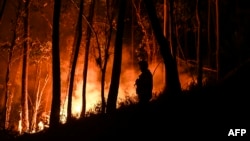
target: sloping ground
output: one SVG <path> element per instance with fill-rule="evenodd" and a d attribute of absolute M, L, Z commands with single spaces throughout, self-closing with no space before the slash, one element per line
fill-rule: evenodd
<path fill-rule="evenodd" d="M 191 106 L 186 106 L 178 102 L 175 103 L 168 101 L 170 103 L 152 103 L 151 107 L 145 111 L 141 110 L 136 106 L 132 106 L 128 108 L 122 110 L 112 115 L 103 115 L 105 116 L 98 115 L 81 121 L 77 121 L 73 122 L 68 125 L 64 125 L 57 130 L 29 135 L 24 135 L 16 140 L 29 141 L 59 140 L 76 140 L 80 139 L 85 140 L 99 140 L 103 139 L 116 140 L 123 140 L 144 139 L 149 139 L 160 140 L 169 139 L 173 137 L 177 138 L 188 137 L 202 136 L 206 136 L 211 134 L 210 130 L 214 127 L 213 134 L 218 133 L 220 129 L 218 131 L 218 125 L 214 123 L 217 119 L 209 114 L 204 108 L 199 111 L 195 108 L 193 110 Z"/>
<path fill-rule="evenodd" d="M 77 140 L 101 140 L 105 139 L 114 140 L 133 140 L 138 139 L 142 140 L 147 139 L 160 140 L 175 139 L 190 139 L 190 137 L 199 137 L 203 138 L 218 137 L 227 137 L 230 129 L 242 128 L 247 129 L 247 136 L 249 136 L 249 103 L 249 98 L 247 98 L 250 93 L 249 87 L 250 73 L 250 63 L 240 68 L 224 80 L 220 85 L 208 86 L 201 90 L 194 90 L 185 92 L 179 97 L 172 98 L 162 95 L 156 100 L 151 102 L 148 108 L 141 108 L 136 105 L 131 105 L 120 109 L 114 114 L 96 115 L 83 119 L 74 121 L 68 124 L 63 125 L 56 130 L 50 131 L 46 131 L 34 134 L 26 134 L 16 138 L 8 137 L 10 141 L 23 141 L 70 140 L 70 141 Z"/>

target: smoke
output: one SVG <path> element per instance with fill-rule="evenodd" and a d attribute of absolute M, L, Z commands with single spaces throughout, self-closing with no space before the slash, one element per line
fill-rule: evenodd
<path fill-rule="evenodd" d="M 122 102 L 128 99 L 135 101 L 137 101 L 137 96 L 135 91 L 135 87 L 134 85 L 136 80 L 140 73 L 139 68 L 133 53 L 130 46 L 123 47 L 121 72 L 119 88 L 118 93 L 118 103 Z M 101 102 L 101 73 L 100 69 L 97 65 L 93 56 L 90 56 L 88 69 L 86 89 L 86 111 L 93 109 L 97 104 Z M 82 101 L 82 89 L 83 81 L 82 76 L 84 55 L 81 53 L 78 60 L 77 65 L 75 76 L 75 80 L 74 91 L 72 101 L 72 114 L 77 117 L 81 111 Z M 164 85 L 163 76 L 164 72 L 163 67 L 164 69 L 163 63 L 155 61 L 150 63 L 149 66 L 150 71 L 153 73 L 153 93 L 159 93 L 162 89 Z M 105 99 L 107 100 L 111 78 L 112 70 L 113 58 L 113 54 L 109 58 L 106 72 L 105 87 Z M 63 95 L 64 99 L 63 110 L 66 114 L 67 98 L 67 92 L 64 91 Z M 65 81 L 69 72 L 65 71 L 61 74 L 63 75 L 62 80 Z M 69 64 L 63 62 L 63 68 L 68 68 Z"/>

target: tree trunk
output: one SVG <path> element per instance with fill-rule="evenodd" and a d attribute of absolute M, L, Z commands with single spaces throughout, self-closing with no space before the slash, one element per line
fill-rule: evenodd
<path fill-rule="evenodd" d="M 17 92 L 16 89 L 17 85 L 19 85 L 17 81 L 21 80 L 22 66 L 22 61 L 19 61 L 17 67 L 16 65 L 17 71 L 15 71 L 13 75 L 10 76 L 13 76 L 13 82 L 9 91 L 8 100 L 6 104 L 7 109 L 6 110 L 6 121 L 8 125 L 8 127 L 11 127 L 14 123 L 16 126 L 16 123 L 11 122 L 10 117 L 12 108 L 12 104 L 14 100 L 13 99 L 13 98 Z M 19 116 L 18 120 L 21 120 L 21 109 L 18 109 L 18 110 L 20 117 Z"/>
<path fill-rule="evenodd" d="M 216 34 L 215 32 L 216 36 L 216 65 L 217 73 L 217 77 L 216 77 L 218 81 L 220 78 L 220 47 L 219 32 L 219 9 L 218 0 L 215 0 L 215 6 L 216 22 L 215 26 L 216 30 Z"/>
<path fill-rule="evenodd" d="M 173 10 L 170 9 L 173 9 L 173 1 L 172 0 L 168 0 L 168 27 L 167 27 L 169 31 L 168 30 L 168 35 L 169 37 L 167 39 L 169 43 L 169 45 L 170 51 L 172 56 L 173 54 L 173 47 L 172 38 L 173 34 L 172 33 L 173 29 L 172 28 L 172 24 Z M 172 7 L 171 5 L 172 3 Z"/>
<path fill-rule="evenodd" d="M 10 94 L 10 88 L 12 84 L 11 85 L 10 78 L 10 70 L 12 58 L 13 50 L 13 44 L 11 44 L 9 52 L 8 61 L 8 65 L 6 73 L 6 77 L 5 82 L 6 86 L 5 87 L 5 96 L 4 100 L 5 106 L 3 114 L 5 114 L 2 116 L 6 119 L 4 119 L 5 123 L 5 125 L 4 129 L 8 129 L 9 127 L 9 122 L 10 110 L 9 110 L 11 105 L 8 105 L 8 102 Z"/>
<path fill-rule="evenodd" d="M 33 106 L 32 104 L 33 108 L 33 111 L 31 123 L 31 130 L 32 132 L 36 131 L 37 127 L 37 118 L 39 107 L 41 106 L 42 98 L 45 88 L 48 82 L 49 74 L 48 72 L 45 78 L 42 86 L 41 82 L 42 84 L 41 77 L 41 64 L 39 63 L 37 67 L 38 67 L 37 70 L 37 75 L 38 83 L 37 81 L 36 86 L 35 99 Z"/>
<path fill-rule="evenodd" d="M 171 44 L 172 42 L 171 47 L 171 52 L 174 59 L 175 60 L 176 60 L 177 50 L 177 45 L 178 47 L 177 42 L 177 35 L 176 22 L 174 12 L 174 0 L 170 0 L 170 17 L 171 25 L 170 23 L 171 27 Z"/>
<path fill-rule="evenodd" d="M 14 48 L 16 39 L 17 37 L 16 30 L 17 26 L 18 16 L 20 15 L 21 11 L 20 7 L 20 3 L 18 3 L 18 9 L 16 15 L 16 22 L 15 20 L 13 28 L 12 32 L 13 30 L 13 35 L 9 51 L 8 60 L 8 67 L 7 67 L 5 83 L 6 84 L 5 89 L 5 96 L 4 100 L 5 98 L 4 104 L 5 102 L 4 106 L 5 104 L 4 112 L 2 112 L 6 115 L 3 115 L 5 123 L 5 128 L 3 129 L 8 129 L 9 127 L 9 120 L 11 108 L 9 104 L 7 104 L 12 102 L 9 102 L 13 100 L 9 99 L 11 97 L 10 94 L 11 94 L 10 92 L 10 88 L 12 84 L 11 85 L 10 78 L 10 73 L 12 58 Z"/>
<path fill-rule="evenodd" d="M 109 31 L 108 31 L 106 36 L 107 36 L 106 40 L 107 44 L 105 45 L 104 58 L 100 66 L 101 70 L 101 93 L 102 109 L 102 113 L 105 113 L 106 108 L 105 93 L 105 81 L 107 65 L 109 56 L 109 51 L 111 39 L 113 30 L 112 25 L 113 20 L 114 16 L 114 11 L 112 8 L 110 11 L 110 5 L 109 7 L 110 1 L 108 0 L 106 1 L 107 9 L 107 18 L 109 25 Z M 111 3 L 112 7 L 114 5 L 114 1 L 112 0 Z M 99 54 L 100 56 L 102 55 L 100 54 Z M 103 62 L 103 66 L 102 64 Z"/>
<path fill-rule="evenodd" d="M 167 21 L 168 17 L 168 11 L 167 4 L 167 0 L 164 0 L 164 29 L 163 30 L 165 38 L 169 39 L 168 38 L 168 33 L 167 35 L 168 31 L 168 27 L 169 23 L 168 25 L 168 19 Z"/>
<path fill-rule="evenodd" d="M 72 68 L 70 74 L 70 83 L 69 88 L 68 99 L 67 116 L 67 121 L 70 121 L 72 117 L 72 99 L 74 83 L 74 79 L 75 73 L 77 62 L 78 57 L 81 43 L 82 35 L 82 21 L 83 5 L 83 0 L 81 0 L 80 3 L 80 8 L 79 12 L 78 19 L 76 27 L 75 38 L 73 46 L 73 62 L 69 63 L 72 64 Z"/>
<path fill-rule="evenodd" d="M 6 111 L 5 120 L 5 129 L 7 129 L 8 130 L 10 126 L 11 122 L 10 124 L 10 117 L 12 106 L 13 100 L 15 89 L 16 88 L 11 88 L 13 89 L 9 90 L 7 103 L 6 104 L 6 109 L 5 113 Z"/>
<path fill-rule="evenodd" d="M 33 106 L 33 112 L 31 122 L 31 132 L 35 132 L 36 130 L 37 119 L 38 109 L 38 103 L 36 102 L 38 99 L 38 94 L 36 94 L 35 102 Z M 40 81 L 39 84 L 40 86 Z"/>
<path fill-rule="evenodd" d="M 91 32 L 91 27 L 88 26 L 87 29 L 86 43 L 85 54 L 84 62 L 83 75 L 83 81 L 82 98 L 82 108 L 81 117 L 85 117 L 86 109 L 86 91 L 87 79 L 88 65 L 89 51 L 91 40 L 91 36 L 92 30 Z M 90 5 L 88 20 L 90 25 L 92 25 L 94 14 L 95 0 L 92 0 L 91 3 L 91 7 Z"/>
<path fill-rule="evenodd" d="M 10 47 L 8 59 L 8 65 L 6 73 L 6 80 L 5 78 L 6 84 L 5 82 L 6 86 L 5 96 L 4 106 L 5 104 L 4 112 L 2 112 L 6 115 L 3 115 L 5 123 L 5 125 L 4 129 L 8 129 L 9 127 L 11 107 L 12 101 L 14 90 L 11 91 L 11 86 L 14 86 L 14 84 L 11 84 L 10 79 L 10 75 L 11 65 L 13 53 L 14 47 L 16 44 L 17 32 L 16 32 L 18 25 L 18 20 L 21 13 L 21 6 L 20 1 L 18 1 L 16 17 L 16 21 L 14 22 L 13 29 L 12 28 L 13 35 Z M 20 61 L 19 65 L 21 63 Z"/>
<path fill-rule="evenodd" d="M 180 94 L 181 90 L 179 79 L 176 62 L 174 58 L 171 54 L 170 47 L 168 40 L 164 37 L 161 27 L 160 23 L 157 17 L 156 10 L 154 6 L 154 4 L 152 0 L 144 0 L 145 5 L 148 12 L 149 18 L 151 22 L 151 25 L 155 34 L 155 36 L 157 40 L 160 47 L 160 51 L 164 61 L 165 65 L 165 78 L 166 82 L 164 91 L 169 93 L 169 95 L 176 95 Z"/>
<path fill-rule="evenodd" d="M 36 124 L 37 120 L 36 122 L 37 117 L 38 103 L 39 93 L 41 85 L 40 79 L 41 75 L 41 68 L 39 62 L 36 67 L 37 67 L 36 74 L 37 78 L 36 76 L 35 88 L 36 86 L 35 95 L 35 99 L 32 106 L 33 110 L 33 112 L 31 122 L 31 132 L 35 132 L 36 128 Z"/>
<path fill-rule="evenodd" d="M 1 23 L 1 22 L 4 11 L 6 5 L 6 1 L 8 0 L 3 0 L 1 4 L 0 2 L 1 5 L 0 10 L 0 25 Z"/>
<path fill-rule="evenodd" d="M 25 39 L 23 46 L 23 56 L 22 81 L 22 91 L 21 89 L 22 97 L 22 101 L 21 99 L 22 107 L 22 131 L 26 132 L 29 131 L 29 117 L 28 100 L 28 64 L 29 52 L 28 54 L 29 48 L 29 28 L 29 0 L 27 0 L 24 4 L 24 8 L 25 14 L 23 18 L 24 26 L 24 41 Z"/>
<path fill-rule="evenodd" d="M 110 87 L 108 95 L 107 104 L 107 111 L 108 113 L 113 112 L 116 110 L 116 105 L 118 93 L 120 78 L 121 69 L 122 53 L 123 34 L 124 30 L 124 20 L 126 8 L 126 2 L 127 1 L 124 0 L 120 1 L 119 12 L 117 26 L 117 30 L 115 44 L 114 56 L 114 60 L 113 64 L 111 82 Z"/>
<path fill-rule="evenodd" d="M 199 0 L 196 0 L 196 14 L 197 30 L 197 40 L 196 45 L 197 51 L 196 55 L 197 59 L 197 85 L 200 90 L 202 87 L 202 77 L 203 73 L 202 69 L 203 65 L 202 60 L 202 53 L 200 43 L 200 28 L 201 30 L 200 21 L 199 6 Z"/>
<path fill-rule="evenodd" d="M 211 28 L 211 23 L 210 25 L 211 21 L 210 18 L 211 20 L 211 0 L 208 0 L 208 10 L 207 25 L 207 35 L 208 37 L 207 38 L 208 42 L 207 40 L 208 46 L 208 66 L 210 66 L 211 68 L 212 64 L 211 62 L 212 52 L 211 43 L 211 39 L 210 34 L 211 36 L 210 32 Z"/>
<path fill-rule="evenodd" d="M 109 55 L 109 53 L 108 53 L 110 45 L 112 33 L 112 27 L 110 27 L 110 29 L 107 41 L 107 45 L 105 49 L 105 53 L 104 53 L 105 55 L 103 63 L 104 63 L 103 66 L 103 68 L 101 70 L 101 92 L 102 108 L 102 113 L 105 113 L 106 108 L 105 95 L 105 79 L 107 66 Z M 110 26 L 112 24 L 111 22 Z"/>
<path fill-rule="evenodd" d="M 53 77 L 52 96 L 52 101 L 50 117 L 50 127 L 51 129 L 56 128 L 59 126 L 60 118 L 60 107 L 61 99 L 60 101 L 61 95 L 61 89 L 60 70 L 60 58 L 59 39 L 59 29 L 60 15 L 61 1 L 57 0 L 54 0 L 54 7 L 53 20 L 52 39 L 52 73 Z"/>

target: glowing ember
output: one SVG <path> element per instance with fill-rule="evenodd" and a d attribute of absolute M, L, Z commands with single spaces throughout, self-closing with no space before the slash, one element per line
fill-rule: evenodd
<path fill-rule="evenodd" d="M 20 111 L 19 115 L 20 119 L 19 117 L 18 126 L 18 131 L 20 135 L 22 132 L 22 121 L 21 116 L 22 118 L 22 113 Z"/>
<path fill-rule="evenodd" d="M 80 104 L 78 103 L 76 104 L 74 104 L 76 105 L 72 107 L 74 107 L 72 113 L 73 111 L 72 115 L 77 118 L 81 117 L 80 116 L 81 110 L 82 109 Z M 78 106 L 78 104 L 79 104 L 79 105 Z"/>
<path fill-rule="evenodd" d="M 40 131 L 44 129 L 44 124 L 41 120 L 38 124 L 38 131 Z"/>
<path fill-rule="evenodd" d="M 60 121 L 62 124 L 66 123 L 66 118 L 67 120 L 66 112 L 68 111 L 64 112 L 66 111 L 61 111 L 60 116 Z"/>

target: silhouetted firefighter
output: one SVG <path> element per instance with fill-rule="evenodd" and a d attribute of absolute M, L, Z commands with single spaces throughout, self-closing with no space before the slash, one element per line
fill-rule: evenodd
<path fill-rule="evenodd" d="M 153 78 L 152 74 L 148 68 L 148 63 L 145 61 L 140 61 L 139 63 L 139 67 L 141 71 L 141 73 L 138 78 L 137 78 L 135 83 L 136 87 L 136 92 L 138 96 L 139 100 L 139 104 L 142 106 L 146 106 L 151 98 L 152 98 L 153 79 Z"/>

